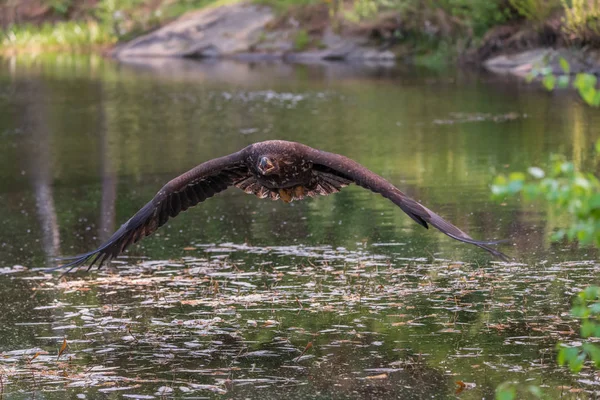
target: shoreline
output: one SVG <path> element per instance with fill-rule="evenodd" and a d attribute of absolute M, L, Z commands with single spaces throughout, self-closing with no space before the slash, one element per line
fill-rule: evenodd
<path fill-rule="evenodd" d="M 153 58 L 178 58 L 212 60 L 231 60 L 250 63 L 279 61 L 293 63 L 351 62 L 393 66 L 398 63 L 426 66 L 456 65 L 460 68 L 482 68 L 494 73 L 512 75 L 522 78 L 543 67 L 549 67 L 552 74 L 564 74 L 559 61 L 563 57 L 571 67 L 568 73 L 573 75 L 582 72 L 600 76 L 600 51 L 590 48 L 565 47 L 557 38 L 562 27 L 550 24 L 559 20 L 554 17 L 545 22 L 544 29 L 552 29 L 553 43 L 547 44 L 541 38 L 540 27 L 533 29 L 524 22 L 497 26 L 487 31 L 477 45 L 460 46 L 458 42 L 445 41 L 444 36 L 434 32 L 428 39 L 411 37 L 391 14 L 378 15 L 367 23 L 336 26 L 338 21 L 328 14 L 325 4 L 293 8 L 282 13 L 267 5 L 244 1 L 220 1 L 220 6 L 211 5 L 189 12 L 153 30 L 118 43 L 96 22 L 68 22 L 79 35 L 69 38 L 63 43 L 28 43 L 24 38 L 21 43 L 14 32 L 4 32 L 6 37 L 13 38 L 13 46 L 0 47 L 0 56 L 9 57 L 25 54 L 60 53 L 92 53 L 126 62 L 133 58 L 137 64 Z M 429 40 L 427 47 L 418 41 Z M 418 36 L 422 33 L 411 31 Z"/>

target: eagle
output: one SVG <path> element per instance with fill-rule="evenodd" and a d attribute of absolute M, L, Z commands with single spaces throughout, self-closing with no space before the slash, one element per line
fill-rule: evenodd
<path fill-rule="evenodd" d="M 385 179 L 351 159 L 341 155 L 315 149 L 301 143 L 279 140 L 270 140 L 252 144 L 235 153 L 207 161 L 173 179 L 163 186 L 154 197 L 126 222 L 104 243 L 96 249 L 87 253 L 61 259 L 67 262 L 55 268 L 70 270 L 89 262 L 88 270 L 96 264 L 99 268 L 106 262 L 122 253 L 132 244 L 150 235 L 169 220 L 184 211 L 233 186 L 258 197 L 290 202 L 320 195 L 330 195 L 353 183 L 385 197 L 401 208 L 414 221 L 425 228 L 431 225 L 453 239 L 477 246 L 503 260 L 508 261 L 507 255 L 489 246 L 501 241 L 479 241 L 405 194 Z"/>

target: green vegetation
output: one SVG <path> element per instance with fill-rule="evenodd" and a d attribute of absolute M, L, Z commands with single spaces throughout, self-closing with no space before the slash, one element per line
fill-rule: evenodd
<path fill-rule="evenodd" d="M 542 391 L 538 386 L 534 385 L 523 385 L 523 386 L 510 382 L 506 382 L 498 386 L 496 390 L 496 400 L 512 400 L 520 398 L 538 399 L 543 398 Z"/>
<path fill-rule="evenodd" d="M 575 0 L 569 1 L 565 0 L 561 0 L 565 13 L 563 20 L 563 28 L 572 41 L 589 42 L 597 41 L 600 34 L 600 0 Z"/>
<path fill-rule="evenodd" d="M 325 0 L 253 0 L 254 3 L 271 7 L 277 11 L 275 12 L 283 13 L 295 7 L 302 7 L 317 4 L 322 4 Z"/>
<path fill-rule="evenodd" d="M 238 1 L 236 0 L 184 0 L 168 1 L 128 0 L 100 0 L 92 7 L 85 8 L 83 2 L 76 0 L 44 0 L 50 10 L 49 15 L 52 19 L 61 18 L 58 22 L 36 25 L 29 23 L 11 24 L 4 29 L 0 38 L 0 53 L 28 52 L 83 51 L 113 44 L 120 40 L 129 39 L 141 33 L 160 25 L 181 15 L 188 11 L 209 6 L 216 6 Z M 0 1 L 0 13 L 9 8 Z M 80 17 L 76 20 L 68 20 L 72 13 Z"/>
<path fill-rule="evenodd" d="M 0 40 L 0 49 L 4 52 L 11 52 L 26 51 L 30 52 L 55 51 L 65 51 L 63 50 L 76 51 L 83 50 L 114 43 L 116 39 L 104 26 L 96 22 L 83 22 L 69 21 L 52 25 L 47 23 L 40 26 L 26 25 L 13 26 L 4 31 L 4 35 Z"/>
<path fill-rule="evenodd" d="M 301 51 L 307 49 L 311 42 L 311 39 L 309 35 L 306 30 L 302 29 L 296 33 L 296 35 L 294 41 L 294 50 L 299 51 Z"/>
<path fill-rule="evenodd" d="M 561 23 L 557 32 L 562 42 L 583 45 L 598 43 L 600 39 L 600 0 L 444 0 L 423 2 L 418 0 L 251 0 L 256 3 L 271 6 L 279 13 L 293 15 L 301 10 L 306 13 L 319 12 L 325 7 L 329 10 L 329 22 L 336 30 L 341 27 L 365 24 L 376 27 L 385 19 L 393 18 L 397 26 L 394 32 L 386 33 L 386 39 L 402 45 L 412 53 L 424 57 L 424 64 L 439 63 L 453 58 L 458 54 L 481 44 L 486 34 L 495 27 L 504 24 L 521 22 L 523 30 L 537 29 L 553 18 Z M 191 10 L 221 5 L 240 0 L 99 0 L 92 6 L 81 0 L 40 0 L 49 10 L 46 14 L 54 23 L 56 34 L 46 26 L 21 25 L 28 20 L 19 19 L 19 24 L 6 26 L 0 45 L 2 49 L 11 51 L 70 50 L 114 43 L 119 40 L 129 39 L 158 26 Z M 0 2 L 0 14 L 13 15 L 7 11 L 18 8 L 18 3 Z M 300 30 L 311 31 L 309 27 L 302 25 L 312 23 L 310 18 L 299 18 Z M 66 23 L 74 18 L 78 19 L 76 23 Z M 393 29 L 388 23 L 385 29 Z M 302 39 L 303 33 L 297 36 Z"/>
<path fill-rule="evenodd" d="M 521 195 L 527 200 L 542 200 L 550 206 L 550 212 L 567 215 L 565 226 L 554 233 L 553 240 L 567 239 L 585 245 L 593 245 L 600 249 L 600 180 L 592 173 L 578 170 L 573 163 L 555 155 L 548 171 L 535 166 L 528 169 L 528 174 L 521 172 L 514 172 L 507 176 L 501 175 L 496 178 L 491 190 L 496 198 L 503 198 L 510 196 Z M 559 366 L 567 365 L 574 374 L 580 372 L 588 360 L 596 368 L 600 368 L 600 347 L 596 343 L 600 337 L 600 287 L 591 286 L 580 292 L 573 302 L 571 313 L 573 317 L 581 320 L 580 334 L 582 341 L 571 345 L 559 344 L 557 359 Z M 600 106 L 600 90 L 596 88 L 597 80 L 592 74 L 577 74 L 572 84 L 587 105 L 595 107 Z M 544 85 L 549 91 L 557 87 L 566 88 L 571 82 L 569 75 L 570 67 L 567 61 L 561 58 L 560 65 L 565 74 L 557 77 L 551 71 L 550 67 L 535 70 L 532 77 L 541 77 Z M 497 387 L 496 399 L 509 400 L 516 399 L 518 394 L 526 390 L 540 398 L 541 394 L 540 388 L 533 386 L 524 387 L 516 383 L 508 382 Z M 595 144 L 596 159 L 600 161 L 600 139 Z"/>
<path fill-rule="evenodd" d="M 560 240 L 566 237 L 569 240 L 576 240 L 582 244 L 593 244 L 600 248 L 600 181 L 593 173 L 579 171 L 572 162 L 567 161 L 562 156 L 554 155 L 548 172 L 536 166 L 530 167 L 527 172 L 514 172 L 507 176 L 503 175 L 497 176 L 492 187 L 492 192 L 496 198 L 503 198 L 507 196 L 523 195 L 526 200 L 543 200 L 551 206 L 553 212 L 568 215 L 568 225 L 555 232 L 553 239 Z M 567 61 L 561 58 L 559 62 L 564 75 L 557 76 L 552 73 L 551 67 L 544 67 L 533 71 L 529 79 L 541 78 L 543 84 L 548 90 L 552 90 L 556 87 L 565 88 L 572 84 L 586 104 L 596 107 L 600 106 L 600 92 L 597 88 L 597 78 L 593 75 L 585 73 L 577 74 L 571 84 L 570 67 Z M 600 139 L 595 144 L 596 155 L 600 160 Z"/>
<path fill-rule="evenodd" d="M 578 346 L 573 346 L 559 345 L 558 360 L 559 365 L 568 365 L 572 372 L 579 372 L 583 367 L 586 360 L 591 361 L 596 368 L 600 368 L 600 347 L 596 344 L 589 341 L 600 338 L 600 287 L 590 286 L 584 290 L 575 298 L 571 312 L 574 317 L 581 319 L 580 336 L 588 341 Z"/>
<path fill-rule="evenodd" d="M 510 0 L 510 4 L 516 12 L 527 20 L 537 23 L 542 23 L 551 16 L 551 14 L 560 7 L 558 0 Z"/>
<path fill-rule="evenodd" d="M 562 156 L 555 156 L 550 168 L 546 171 L 538 167 L 529 167 L 528 173 L 520 172 L 514 172 L 507 176 L 503 175 L 496 177 L 492 190 L 495 196 L 502 198 L 522 194 L 526 200 L 543 200 L 552 207 L 552 212 L 560 214 L 568 214 L 568 225 L 554 233 L 553 239 L 558 240 L 565 238 L 572 240 L 576 240 L 582 244 L 593 244 L 600 247 L 600 181 L 591 173 L 582 172 L 577 170 L 572 162 L 566 161 Z M 600 141 L 598 141 L 596 147 L 600 157 Z"/>

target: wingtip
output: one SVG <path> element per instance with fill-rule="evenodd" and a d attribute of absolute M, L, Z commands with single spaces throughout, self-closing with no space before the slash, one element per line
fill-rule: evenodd
<path fill-rule="evenodd" d="M 488 248 L 488 244 L 495 244 L 499 243 L 506 242 L 506 240 L 500 240 L 502 241 L 492 242 L 488 242 L 472 243 L 479 247 L 487 251 L 494 256 L 505 262 L 510 262 L 514 260 L 513 258 L 496 249 L 489 247 Z"/>
<path fill-rule="evenodd" d="M 49 273 L 53 273 L 61 270 L 65 271 L 60 275 L 63 276 L 69 273 L 73 270 L 89 261 L 90 259 L 94 259 L 92 265 L 95 263 L 101 254 L 98 250 L 90 253 L 81 254 L 76 256 L 55 258 L 58 261 L 70 261 L 56 267 L 45 269 L 44 272 Z M 104 257 L 102 261 L 104 263 Z"/>

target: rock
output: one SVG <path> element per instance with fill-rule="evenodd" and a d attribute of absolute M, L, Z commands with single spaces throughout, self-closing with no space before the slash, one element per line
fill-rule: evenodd
<path fill-rule="evenodd" d="M 492 72 L 503 74 L 510 74 L 520 76 L 525 76 L 536 66 L 543 66 L 545 62 L 553 56 L 555 52 L 553 49 L 549 49 L 541 48 L 514 54 L 497 56 L 487 60 L 483 63 L 484 67 Z"/>
<path fill-rule="evenodd" d="M 367 61 L 374 63 L 394 64 L 396 56 L 390 51 L 369 47 L 365 37 L 357 36 L 342 36 L 335 33 L 330 29 L 326 29 L 321 37 L 312 37 L 318 48 L 300 52 L 294 52 L 294 43 L 299 27 L 291 24 L 291 28 L 275 30 L 267 29 L 276 19 L 270 8 L 253 4 L 237 3 L 188 13 L 179 19 L 157 30 L 118 47 L 112 52 L 113 56 L 122 61 L 138 63 L 151 58 L 227 58 L 248 62 L 280 60 L 309 63 L 327 61 Z"/>
<path fill-rule="evenodd" d="M 534 69 L 549 68 L 552 74 L 557 75 L 565 75 L 560 63 L 561 58 L 566 60 L 569 64 L 570 74 L 575 74 L 583 72 L 596 73 L 599 69 L 596 54 L 591 52 L 585 53 L 580 51 L 564 49 L 540 48 L 532 50 L 508 55 L 501 55 L 486 60 L 483 64 L 485 68 L 494 73 L 509 74 L 521 77 L 527 77 Z"/>
<path fill-rule="evenodd" d="M 121 59 L 133 57 L 201 57 L 209 58 L 249 51 L 253 45 L 258 39 L 265 26 L 274 19 L 274 14 L 269 8 L 249 4 L 239 3 L 221 7 L 204 9 L 186 14 L 177 20 L 159 29 L 116 48 L 113 53 L 116 58 Z"/>

